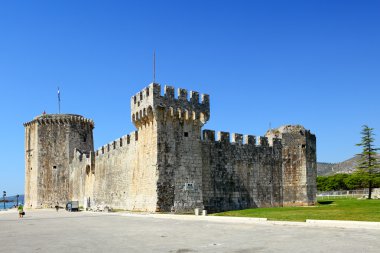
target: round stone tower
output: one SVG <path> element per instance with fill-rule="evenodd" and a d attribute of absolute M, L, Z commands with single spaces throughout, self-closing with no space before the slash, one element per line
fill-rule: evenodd
<path fill-rule="evenodd" d="M 25 206 L 31 208 L 39 208 L 54 207 L 58 201 L 60 206 L 64 206 L 67 201 L 71 199 L 70 192 L 70 176 L 69 165 L 74 156 L 74 148 L 86 153 L 93 151 L 93 134 L 94 122 L 79 115 L 69 114 L 45 114 L 36 117 L 31 121 L 24 124 L 25 130 Z"/>

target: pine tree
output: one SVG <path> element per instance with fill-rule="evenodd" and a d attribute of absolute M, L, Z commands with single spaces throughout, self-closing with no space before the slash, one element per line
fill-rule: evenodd
<path fill-rule="evenodd" d="M 363 128 L 361 132 L 362 137 L 361 139 L 361 143 L 355 145 L 363 147 L 362 152 L 360 155 L 360 159 L 357 166 L 358 170 L 363 173 L 366 177 L 368 184 L 369 193 L 368 198 L 371 199 L 373 184 L 373 178 L 377 169 L 379 169 L 379 162 L 377 156 L 377 151 L 380 148 L 375 148 L 374 143 L 374 137 L 373 128 L 369 128 L 367 125 L 363 125 Z"/>

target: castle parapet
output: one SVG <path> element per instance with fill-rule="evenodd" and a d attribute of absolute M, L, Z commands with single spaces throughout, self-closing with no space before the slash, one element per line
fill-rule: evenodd
<path fill-rule="evenodd" d="M 102 146 L 97 150 L 94 152 L 95 156 L 100 156 L 111 152 L 115 150 L 119 150 L 121 148 L 127 148 L 130 144 L 138 141 L 138 131 L 135 131 L 131 133 L 115 140 L 109 143 Z"/>
<path fill-rule="evenodd" d="M 34 124 L 43 125 L 56 124 L 54 125 L 75 124 L 79 124 L 77 123 L 89 125 L 93 130 L 94 126 L 94 122 L 90 119 L 84 118 L 83 116 L 74 114 L 44 114 L 34 118 L 32 121 L 24 123 L 24 127 L 26 127 Z"/>
<path fill-rule="evenodd" d="M 280 143 L 282 143 L 280 138 L 275 138 L 270 142 L 268 142 L 268 138 L 263 136 L 258 136 L 256 140 L 256 136 L 252 135 L 245 135 L 237 133 L 233 133 L 225 132 L 220 131 L 216 133 L 214 130 L 203 130 L 202 135 L 202 140 L 205 142 L 212 142 L 229 143 L 232 145 L 248 145 L 260 147 L 277 147 L 283 145 Z"/>
<path fill-rule="evenodd" d="M 156 116 L 158 112 L 166 111 L 166 115 L 177 119 L 197 122 L 201 125 L 205 124 L 209 119 L 210 115 L 210 100 L 209 95 L 203 94 L 201 96 L 201 101 L 199 101 L 200 96 L 199 92 L 193 91 L 188 92 L 188 90 L 180 88 L 178 90 L 178 98 L 175 97 L 175 89 L 171 86 L 164 86 L 164 95 L 161 95 L 161 85 L 153 83 L 132 97 L 131 102 L 131 114 L 132 122 L 138 127 L 150 121 Z"/>

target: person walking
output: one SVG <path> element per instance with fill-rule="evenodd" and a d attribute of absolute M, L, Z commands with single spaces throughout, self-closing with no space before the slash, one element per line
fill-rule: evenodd
<path fill-rule="evenodd" d="M 23 209 L 23 205 L 21 204 L 18 206 L 19 218 L 23 218 L 24 214 L 25 214 Z"/>
<path fill-rule="evenodd" d="M 58 201 L 55 206 L 56 211 L 58 212 L 59 210 L 59 206 Z"/>

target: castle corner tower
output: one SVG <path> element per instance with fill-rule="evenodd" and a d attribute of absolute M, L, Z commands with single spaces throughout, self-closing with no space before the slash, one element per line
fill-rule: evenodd
<path fill-rule="evenodd" d="M 316 201 L 317 188 L 316 184 L 317 172 L 316 141 L 316 136 L 302 126 L 300 125 L 286 125 L 278 128 L 270 130 L 266 134 L 270 141 L 274 138 L 280 138 L 283 146 L 282 151 L 283 195 L 283 206 L 292 206 L 315 205 Z"/>

